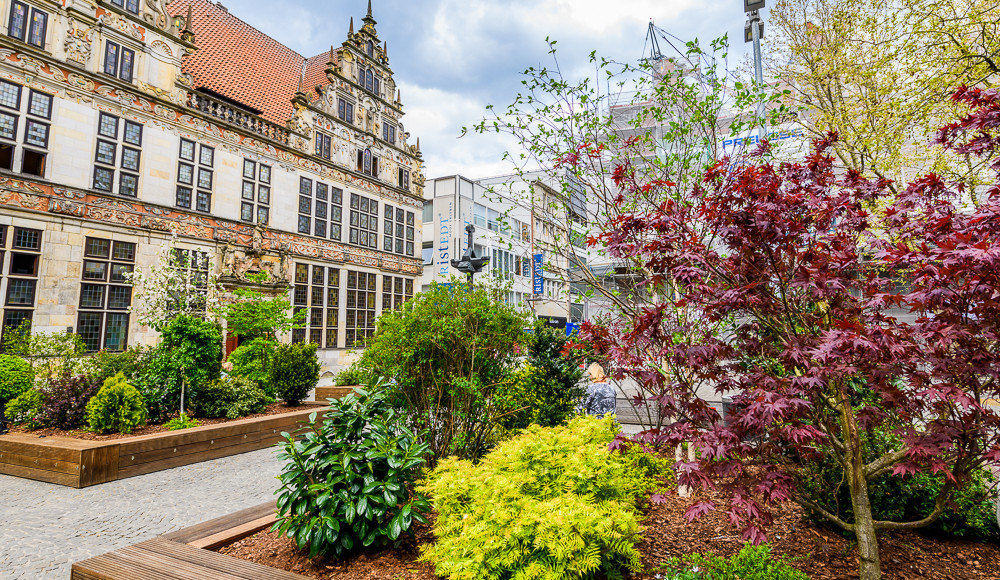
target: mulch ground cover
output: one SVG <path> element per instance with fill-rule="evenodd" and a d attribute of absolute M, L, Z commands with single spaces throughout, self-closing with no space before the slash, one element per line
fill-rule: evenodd
<path fill-rule="evenodd" d="M 112 440 L 164 432 L 169 430 L 162 424 L 157 425 L 153 424 L 141 427 L 128 434 L 115 433 L 107 434 L 100 434 L 82 429 L 67 430 L 52 428 L 45 428 L 30 430 L 20 426 L 11 425 L 9 433 L 18 434 L 40 437 L 66 437 L 85 440 L 102 441 Z M 237 420 L 275 415 L 308 409 L 310 406 L 302 405 L 295 407 L 290 407 L 281 402 L 271 403 L 262 413 L 248 415 Z M 198 418 L 199 426 L 211 425 L 235 421 L 226 418 L 206 419 Z"/>
<path fill-rule="evenodd" d="M 295 547 L 291 540 L 265 530 L 220 550 L 225 554 L 321 580 L 433 580 L 437 578 L 429 564 L 416 561 L 420 545 L 434 540 L 428 525 L 416 525 L 414 539 L 405 538 L 397 548 L 361 551 L 344 560 L 310 559 Z M 1000 546 L 953 539 L 932 538 L 913 530 L 885 534 L 879 538 L 884 580 L 1000 580 Z M 650 507 L 645 520 L 645 538 L 639 546 L 648 572 L 634 576 L 635 580 L 655 580 L 657 566 L 670 558 L 688 553 L 709 551 L 727 557 L 738 552 L 743 543 L 722 512 L 713 512 L 690 524 L 682 516 L 693 499 L 671 496 L 665 504 Z M 791 504 L 777 516 L 769 533 L 774 553 L 790 559 L 792 566 L 807 573 L 812 580 L 845 580 L 858 578 L 856 545 L 833 530 L 812 524 L 805 519 L 800 507 Z"/>

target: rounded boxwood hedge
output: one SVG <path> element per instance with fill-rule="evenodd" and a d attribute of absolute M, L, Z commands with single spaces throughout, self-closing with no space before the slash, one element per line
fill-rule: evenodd
<path fill-rule="evenodd" d="M 5 404 L 21 395 L 32 387 L 34 380 L 34 370 L 28 362 L 18 357 L 9 355 L 0 355 L 0 404 Z"/>

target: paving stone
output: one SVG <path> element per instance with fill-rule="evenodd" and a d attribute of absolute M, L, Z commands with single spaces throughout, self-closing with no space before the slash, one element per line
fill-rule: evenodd
<path fill-rule="evenodd" d="M 0 474 L 0 564 L 0 578 L 14 580 L 67 580 L 72 563 L 268 501 L 278 486 L 276 477 L 281 467 L 276 450 L 271 448 L 131 478 L 79 490 Z"/>

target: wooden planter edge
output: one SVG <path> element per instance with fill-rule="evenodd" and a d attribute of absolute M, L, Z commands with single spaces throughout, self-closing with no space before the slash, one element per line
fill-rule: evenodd
<path fill-rule="evenodd" d="M 272 501 L 214 519 L 115 551 L 74 563 L 71 570 L 71 580 L 133 580 L 137 578 L 183 578 L 187 580 L 214 580 L 221 577 L 251 580 L 306 580 L 307 577 L 217 553 L 214 549 L 230 544 L 265 529 L 276 521 L 276 501 Z"/>
<path fill-rule="evenodd" d="M 61 437 L 37 438 L 20 434 L 0 436 L 0 474 L 9 475 L 77 488 L 81 488 L 171 468 L 229 456 L 270 447 L 281 440 L 281 431 L 292 431 L 311 414 L 327 409 L 325 402 L 306 401 L 302 410 L 180 430 L 106 441 L 92 441 Z"/>

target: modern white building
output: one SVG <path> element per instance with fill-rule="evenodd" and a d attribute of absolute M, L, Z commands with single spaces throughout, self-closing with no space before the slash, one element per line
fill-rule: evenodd
<path fill-rule="evenodd" d="M 586 219 L 581 197 L 573 197 L 570 204 L 563 204 L 559 186 L 539 172 L 520 175 L 507 175 L 478 179 L 471 179 L 456 175 L 427 180 L 424 193 L 422 252 L 424 268 L 422 284 L 424 290 L 433 282 L 445 283 L 460 273 L 451 266 L 451 260 L 460 258 L 468 248 L 466 225 L 475 225 L 474 242 L 476 254 L 491 259 L 482 273 L 509 282 L 508 301 L 549 320 L 553 326 L 565 327 L 567 322 L 577 324 L 586 318 L 585 303 L 571 285 L 573 267 L 565 256 L 567 243 L 580 245 L 583 264 L 582 234 L 567 237 L 566 232 L 581 232 Z M 580 204 L 579 211 L 574 211 L 572 203 Z"/>

